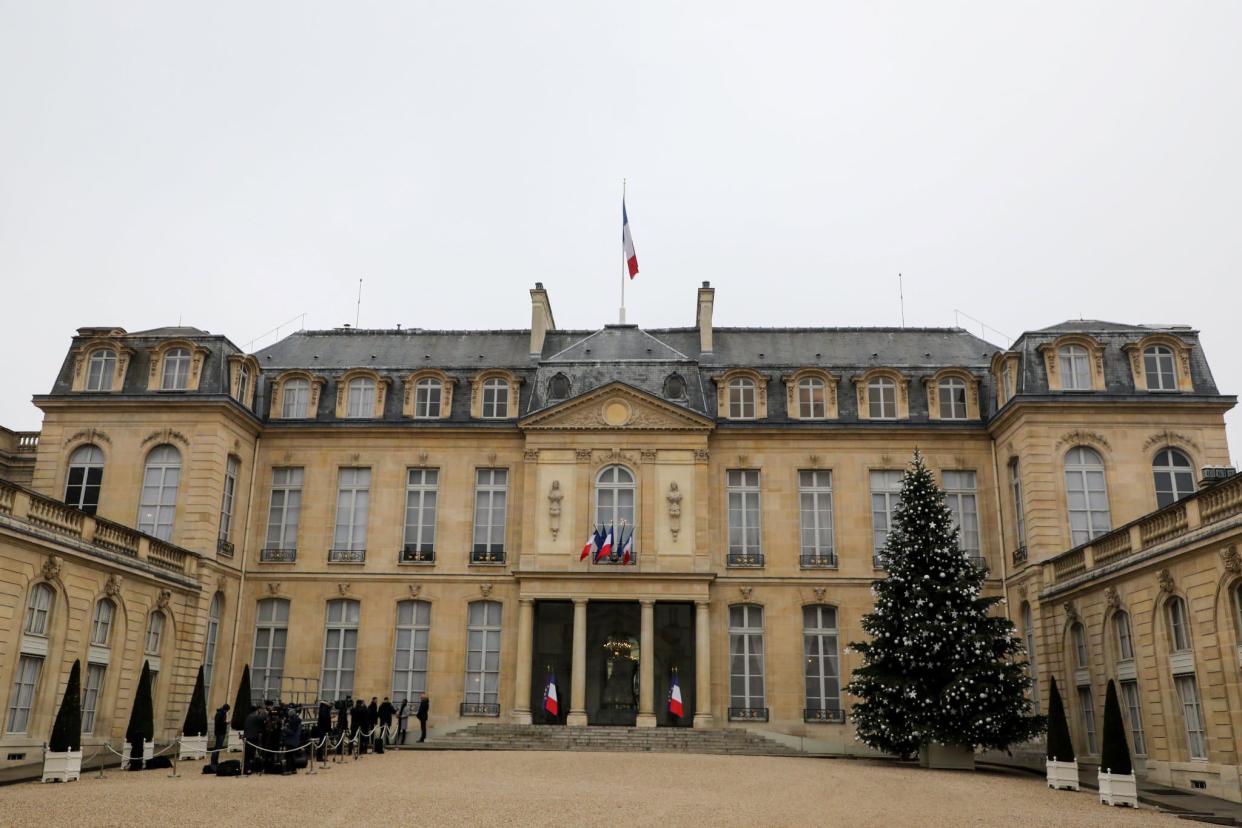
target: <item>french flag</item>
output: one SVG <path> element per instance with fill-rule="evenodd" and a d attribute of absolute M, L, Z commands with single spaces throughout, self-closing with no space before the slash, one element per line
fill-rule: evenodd
<path fill-rule="evenodd" d="M 544 711 L 554 718 L 558 717 L 559 707 L 559 701 L 557 687 L 555 677 L 553 673 L 549 673 L 545 687 L 543 706 Z"/>
<path fill-rule="evenodd" d="M 621 556 L 623 564 L 629 564 L 631 560 L 633 535 L 633 531 L 632 529 L 629 535 L 625 540 L 622 546 Z"/>
<path fill-rule="evenodd" d="M 597 532 L 593 531 L 581 552 L 580 561 L 585 560 L 591 555 L 597 551 L 599 542 L 599 537 Z"/>
<path fill-rule="evenodd" d="M 623 197 L 623 252 L 629 276 L 632 280 L 638 274 L 639 270 L 634 246 L 628 222 L 628 218 Z"/>
<path fill-rule="evenodd" d="M 684 715 L 684 711 L 683 700 L 677 674 L 674 672 L 671 685 L 668 706 L 669 713 L 680 718 Z"/>
<path fill-rule="evenodd" d="M 604 535 L 603 540 L 598 549 L 595 560 L 597 562 L 610 556 L 612 551 L 613 539 L 613 531 L 610 526 Z"/>

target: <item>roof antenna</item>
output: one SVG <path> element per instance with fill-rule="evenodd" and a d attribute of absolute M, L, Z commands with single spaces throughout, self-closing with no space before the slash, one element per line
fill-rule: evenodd
<path fill-rule="evenodd" d="M 903 279 L 901 272 L 899 273 L 899 299 L 901 311 L 901 327 L 905 329 L 904 302 Z"/>
<path fill-rule="evenodd" d="M 359 281 L 357 303 L 356 307 L 355 330 L 359 327 L 360 310 L 362 287 L 363 280 L 360 276 Z"/>

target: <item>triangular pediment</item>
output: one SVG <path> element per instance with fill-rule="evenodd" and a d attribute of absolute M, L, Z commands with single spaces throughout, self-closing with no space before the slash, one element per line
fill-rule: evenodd
<path fill-rule="evenodd" d="M 519 427 L 528 430 L 595 431 L 707 431 L 715 426 L 711 419 L 668 402 L 621 382 L 613 382 L 535 413 L 519 421 Z"/>

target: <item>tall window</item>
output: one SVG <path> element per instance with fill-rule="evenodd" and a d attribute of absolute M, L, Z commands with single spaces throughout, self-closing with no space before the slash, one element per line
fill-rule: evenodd
<path fill-rule="evenodd" d="M 240 462 L 236 457 L 230 455 L 226 462 L 221 511 L 219 539 L 226 542 L 231 541 L 231 534 L 236 488 Z"/>
<path fill-rule="evenodd" d="M 237 400 L 245 405 L 249 389 L 250 377 L 250 371 L 248 366 L 242 365 L 239 369 Z"/>
<path fill-rule="evenodd" d="M 424 378 L 417 381 L 415 387 L 415 400 L 414 417 L 422 419 L 431 419 L 441 417 L 442 392 L 442 385 L 439 380 L 432 378 Z"/>
<path fill-rule="evenodd" d="M 1026 532 L 1019 459 L 1013 458 L 1009 463 L 1010 485 L 1015 513 L 1015 531 L 1019 548 L 1026 547 Z"/>
<path fill-rule="evenodd" d="M 163 632 L 166 619 L 163 612 L 155 611 L 149 615 L 146 632 L 144 654 L 158 656 L 161 652 L 161 645 L 163 638 Z"/>
<path fill-rule="evenodd" d="M 291 551 L 296 550 L 303 477 L 303 469 L 298 467 L 273 468 L 273 480 L 270 504 L 267 536 L 265 548 L 275 550 Z"/>
<path fill-rule="evenodd" d="M 82 729 L 84 734 L 92 734 L 93 732 L 99 706 L 99 699 L 102 692 L 107 666 L 99 663 L 88 663 L 87 667 L 82 708 Z"/>
<path fill-rule="evenodd" d="M 500 656 L 501 614 L 501 603 L 491 601 L 474 601 L 468 605 L 468 624 L 467 659 L 465 679 L 465 702 L 469 704 L 498 704 Z"/>
<path fill-rule="evenodd" d="M 728 415 L 730 419 L 754 419 L 756 415 L 756 388 L 755 383 L 752 379 L 744 377 L 738 377 L 729 381 L 727 389 L 728 397 Z"/>
<path fill-rule="evenodd" d="M 204 683 L 204 697 L 210 700 L 210 690 L 213 674 L 222 608 L 222 597 L 221 593 L 215 593 L 209 605 L 208 621 L 206 631 L 203 663 Z"/>
<path fill-rule="evenodd" d="M 372 471 L 368 468 L 341 468 L 339 472 L 333 550 L 357 552 L 365 550 L 369 502 L 369 489 Z"/>
<path fill-rule="evenodd" d="M 434 560 L 435 537 L 438 487 L 438 469 L 415 468 L 408 471 L 406 495 L 405 522 L 403 550 L 403 560 Z"/>
<path fill-rule="evenodd" d="M 174 348 L 166 352 L 163 359 L 163 370 L 161 388 L 165 390 L 183 390 L 187 389 L 191 358 L 189 351 L 184 348 Z"/>
<path fill-rule="evenodd" d="M 726 485 L 728 509 L 728 556 L 731 563 L 751 564 L 762 563 L 760 492 L 760 478 L 758 470 L 727 470 L 726 475 Z"/>
<path fill-rule="evenodd" d="M 834 532 L 832 490 L 832 473 L 828 470 L 800 470 L 799 476 L 800 546 L 801 561 L 802 565 L 835 565 Z"/>
<path fill-rule="evenodd" d="M 1129 722 L 1134 753 L 1138 755 L 1146 755 L 1145 733 L 1142 720 L 1139 689 L 1137 681 L 1129 680 L 1120 682 L 1121 695 Z"/>
<path fill-rule="evenodd" d="M 623 525 L 631 532 L 635 525 L 635 481 L 633 475 L 627 468 L 620 466 L 608 466 L 601 470 L 596 479 L 595 498 L 595 517 L 597 525 L 619 528 Z"/>
<path fill-rule="evenodd" d="M 1089 686 L 1079 686 L 1077 691 L 1081 712 L 1086 754 L 1097 754 L 1096 729 L 1091 690 Z"/>
<path fill-rule="evenodd" d="M 1105 478 L 1105 467 L 1099 454 L 1093 449 L 1082 445 L 1070 450 L 1066 457 L 1065 474 L 1072 543 L 1076 547 L 1110 531 L 1111 523 Z"/>
<path fill-rule="evenodd" d="M 1035 633 L 1030 603 L 1024 602 L 1021 611 L 1023 630 L 1031 680 L 1030 694 L 1036 713 L 1040 711 L 1040 701 L 1038 663 L 1036 648 Z"/>
<path fill-rule="evenodd" d="M 302 419 L 308 416 L 309 407 L 310 385 L 308 380 L 301 378 L 294 378 L 285 381 L 282 385 L 282 403 L 281 418 L 286 419 Z"/>
<path fill-rule="evenodd" d="M 1206 733 L 1198 691 L 1196 678 L 1193 673 L 1174 676 L 1174 682 L 1182 707 L 1187 736 L 1188 753 L 1191 759 L 1207 759 Z"/>
<path fill-rule="evenodd" d="M 1191 641 L 1189 623 L 1185 603 L 1182 598 L 1175 596 L 1168 600 L 1168 610 L 1171 648 L 1173 652 L 1183 652 L 1191 650 Z"/>
<path fill-rule="evenodd" d="M 1085 629 L 1081 623 L 1075 623 L 1071 629 L 1072 638 L 1075 651 L 1075 664 L 1078 669 L 1087 669 L 1089 666 L 1089 656 L 1086 639 Z"/>
<path fill-rule="evenodd" d="M 939 383 L 939 415 L 941 419 L 946 420 L 967 419 L 967 392 L 966 385 L 961 379 L 953 377 L 943 378 Z"/>
<path fill-rule="evenodd" d="M 959 547 L 976 565 L 982 566 L 976 487 L 976 473 L 972 471 L 944 471 L 943 476 L 945 496 L 959 533 L 958 541 Z"/>
<path fill-rule="evenodd" d="M 820 605 L 803 607 L 805 679 L 806 691 L 805 696 L 806 718 L 814 718 L 815 714 L 836 713 L 841 710 L 838 645 L 837 612 L 834 607 Z"/>
<path fill-rule="evenodd" d="M 1080 345 L 1067 345 L 1059 349 L 1059 365 L 1061 377 L 1061 385 L 1064 390 L 1090 390 L 1092 386 L 1088 351 Z"/>
<path fill-rule="evenodd" d="M 346 418 L 371 418 L 375 416 L 376 394 L 376 384 L 373 379 L 366 377 L 358 377 L 351 380 L 347 387 Z"/>
<path fill-rule="evenodd" d="M 745 710 L 765 708 L 764 664 L 763 608 L 756 605 L 745 604 L 729 606 L 730 673 L 730 707 Z"/>
<path fill-rule="evenodd" d="M 104 598 L 97 602 L 94 609 L 92 621 L 90 644 L 99 647 L 108 647 L 115 609 L 115 605 L 110 599 Z"/>
<path fill-rule="evenodd" d="M 896 419 L 897 415 L 896 390 L 896 384 L 892 379 L 885 377 L 874 377 L 868 383 L 868 410 L 870 419 Z"/>
<path fill-rule="evenodd" d="M 47 637 L 50 624 L 50 616 L 54 594 L 52 589 L 47 584 L 39 583 L 30 590 L 24 627 L 23 631 L 27 635 Z"/>
<path fill-rule="evenodd" d="M 43 657 L 22 653 L 19 658 L 15 671 L 5 731 L 10 734 L 23 734 L 27 732 L 31 710 L 34 700 L 35 692 L 43 663 Z"/>
<path fill-rule="evenodd" d="M 353 693 L 360 608 L 359 602 L 355 600 L 337 599 L 328 602 L 327 608 L 324 653 L 320 696 L 329 701 L 335 701 Z"/>
<path fill-rule="evenodd" d="M 1185 453 L 1175 448 L 1166 448 L 1157 454 L 1153 463 L 1153 470 L 1158 508 L 1162 508 L 1196 492 L 1192 462 Z"/>
<path fill-rule="evenodd" d="M 91 353 L 88 364 L 86 390 L 104 392 L 111 391 L 116 367 L 116 353 L 110 349 L 97 349 Z"/>
<path fill-rule="evenodd" d="M 139 531 L 149 534 L 166 541 L 171 539 L 181 468 L 180 453 L 173 446 L 165 444 L 155 448 L 148 454 L 144 474 L 139 513 Z"/>
<path fill-rule="evenodd" d="M 102 481 L 104 466 L 104 457 L 101 450 L 95 445 L 83 445 L 70 454 L 64 503 L 92 515 L 96 514 Z"/>
<path fill-rule="evenodd" d="M 482 403 L 481 416 L 486 419 L 498 419 L 508 417 L 509 403 L 509 385 L 506 379 L 500 378 L 491 378 L 484 381 L 482 391 Z"/>
<path fill-rule="evenodd" d="M 1166 346 L 1158 345 L 1149 347 L 1144 350 L 1144 367 L 1147 389 L 1153 391 L 1173 391 L 1177 389 L 1174 355 L 1172 349 Z"/>
<path fill-rule="evenodd" d="M 507 469 L 477 469 L 476 482 L 472 561 L 504 562 L 507 491 Z"/>
<path fill-rule="evenodd" d="M 397 621 L 392 686 L 392 702 L 399 705 L 403 701 L 414 702 L 427 688 L 427 667 L 431 604 L 425 601 L 408 600 L 397 603 Z"/>
<path fill-rule="evenodd" d="M 872 470 L 870 474 L 870 481 L 872 508 L 873 540 L 873 561 L 876 567 L 882 567 L 884 563 L 883 556 L 895 509 L 900 500 L 902 480 L 902 472 L 897 470 Z"/>
<path fill-rule="evenodd" d="M 1113 623 L 1117 638 L 1118 654 L 1118 659 L 1124 661 L 1134 659 L 1134 654 L 1131 627 L 1128 613 L 1121 611 L 1114 614 Z"/>
<path fill-rule="evenodd" d="M 252 698 L 255 702 L 279 698 L 287 638 L 289 615 L 289 600 L 277 598 L 269 598 L 258 601 L 257 611 L 252 674 Z"/>
<path fill-rule="evenodd" d="M 826 417 L 826 387 L 824 381 L 817 377 L 806 377 L 798 381 L 797 392 L 798 414 L 799 419 L 822 419 Z"/>

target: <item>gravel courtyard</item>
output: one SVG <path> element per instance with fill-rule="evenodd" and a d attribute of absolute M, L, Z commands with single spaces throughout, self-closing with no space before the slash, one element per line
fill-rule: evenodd
<path fill-rule="evenodd" d="M 103 781 L 90 777 L 68 785 L 29 783 L 0 788 L 0 822 L 7 826 L 274 825 L 342 826 L 377 825 L 657 825 L 663 828 L 727 825 L 819 825 L 880 826 L 903 825 L 1144 826 L 1185 825 L 1169 815 L 1102 806 L 1094 793 L 1049 792 L 1040 778 L 1015 774 L 934 772 L 867 761 L 701 755 L 616 753 L 407 751 L 367 757 L 296 777 L 219 778 L 199 775 L 200 763 L 181 763 L 181 778 L 169 778 L 167 769 L 131 774 L 110 770 Z"/>

